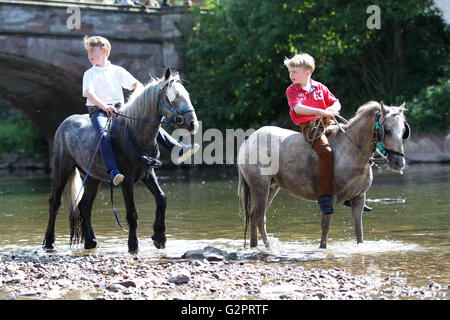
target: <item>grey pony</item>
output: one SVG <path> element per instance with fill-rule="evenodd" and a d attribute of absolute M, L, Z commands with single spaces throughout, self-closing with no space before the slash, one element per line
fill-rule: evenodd
<path fill-rule="evenodd" d="M 120 185 L 125 202 L 129 234 L 128 239 L 128 248 L 130 252 L 138 252 L 137 225 L 137 211 L 134 204 L 133 187 L 136 182 L 143 182 L 156 200 L 156 214 L 152 239 L 156 248 L 163 248 L 166 242 L 165 229 L 166 196 L 159 185 L 153 168 L 146 174 L 147 164 L 139 158 L 140 153 L 154 158 L 159 156 L 156 139 L 157 133 L 163 116 L 168 119 L 179 110 L 188 106 L 189 110 L 176 117 L 179 124 L 174 123 L 175 127 L 186 129 L 190 134 L 195 134 L 199 126 L 195 112 L 188 93 L 181 83 L 178 73 L 174 73 L 167 67 L 163 78 L 151 80 L 141 91 L 133 93 L 128 102 L 117 111 L 124 116 L 116 116 L 114 127 L 114 147 L 118 166 L 125 179 Z M 95 248 L 97 244 L 91 222 L 92 205 L 101 184 L 107 175 L 100 152 L 97 153 L 83 187 L 81 177 L 86 175 L 99 139 L 87 114 L 70 116 L 61 123 L 55 134 L 53 144 L 52 175 L 52 191 L 50 199 L 49 221 L 43 244 L 44 249 L 53 250 L 55 240 L 55 220 L 61 204 L 61 197 L 66 187 L 71 228 L 71 241 L 84 240 L 85 249 Z M 161 107 L 162 103 L 171 107 Z M 135 138 L 130 138 L 130 130 Z"/>
<path fill-rule="evenodd" d="M 301 133 L 273 126 L 266 126 L 257 130 L 241 145 L 238 155 L 238 170 L 239 178 L 238 195 L 245 212 L 244 237 L 249 223 L 251 224 L 250 247 L 257 247 L 259 232 L 266 247 L 270 247 L 266 230 L 266 211 L 281 188 L 294 197 L 314 201 L 318 200 L 317 182 L 318 158 Z M 334 154 L 334 187 L 333 206 L 350 198 L 357 243 L 363 243 L 362 214 L 367 192 L 373 181 L 372 167 L 366 156 L 374 153 L 377 141 L 381 141 L 383 147 L 388 150 L 386 160 L 391 169 L 401 173 L 405 165 L 403 140 L 409 137 L 410 128 L 404 115 L 405 103 L 400 106 L 386 106 L 381 102 L 370 101 L 359 108 L 348 124 L 340 126 L 361 149 L 361 153 L 337 126 L 330 126 L 326 133 Z M 322 214 L 320 248 L 326 248 L 328 232 L 332 215 Z M 278 166 L 273 166 L 276 170 L 267 170 L 267 166 L 276 162 Z M 377 117 L 382 129 L 374 129 Z"/>

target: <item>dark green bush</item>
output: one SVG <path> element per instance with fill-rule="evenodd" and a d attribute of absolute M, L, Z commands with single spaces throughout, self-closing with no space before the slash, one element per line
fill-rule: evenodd
<path fill-rule="evenodd" d="M 45 160 L 48 156 L 48 144 L 43 134 L 24 116 L 16 110 L 8 108 L 6 105 L 0 105 L 0 153 L 2 157 L 7 157 L 9 153 L 14 153 L 20 156 L 36 160 Z"/>
<path fill-rule="evenodd" d="M 448 132 L 450 127 L 449 114 L 450 82 L 450 78 L 441 81 L 436 85 L 429 86 L 420 92 L 407 106 L 407 110 L 406 114 L 408 121 L 411 125 L 413 130 L 418 131 L 430 132 L 435 133 L 444 131 Z"/>

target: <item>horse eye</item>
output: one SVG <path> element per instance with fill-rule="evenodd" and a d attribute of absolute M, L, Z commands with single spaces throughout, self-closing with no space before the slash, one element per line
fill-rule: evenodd
<path fill-rule="evenodd" d="M 391 135 L 392 134 L 392 130 L 386 129 L 385 130 L 385 134 L 387 135 Z"/>

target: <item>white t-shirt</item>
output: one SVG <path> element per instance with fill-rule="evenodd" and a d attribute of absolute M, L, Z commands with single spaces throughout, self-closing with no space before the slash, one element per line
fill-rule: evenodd
<path fill-rule="evenodd" d="M 124 100 L 122 88 L 133 90 L 132 86 L 138 81 L 127 71 L 122 67 L 112 64 L 108 60 L 105 67 L 93 66 L 84 73 L 82 93 L 83 97 L 86 97 L 85 92 L 90 88 L 105 104 L 114 104 L 118 102 L 124 103 Z M 86 106 L 94 106 L 95 104 L 88 99 L 87 98 Z"/>

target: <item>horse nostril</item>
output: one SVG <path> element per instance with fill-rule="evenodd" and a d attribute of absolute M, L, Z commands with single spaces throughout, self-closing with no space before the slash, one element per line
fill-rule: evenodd
<path fill-rule="evenodd" d="M 196 121 L 195 119 L 190 122 L 190 128 L 191 134 L 196 134 L 199 128 L 199 124 L 197 120 Z"/>

